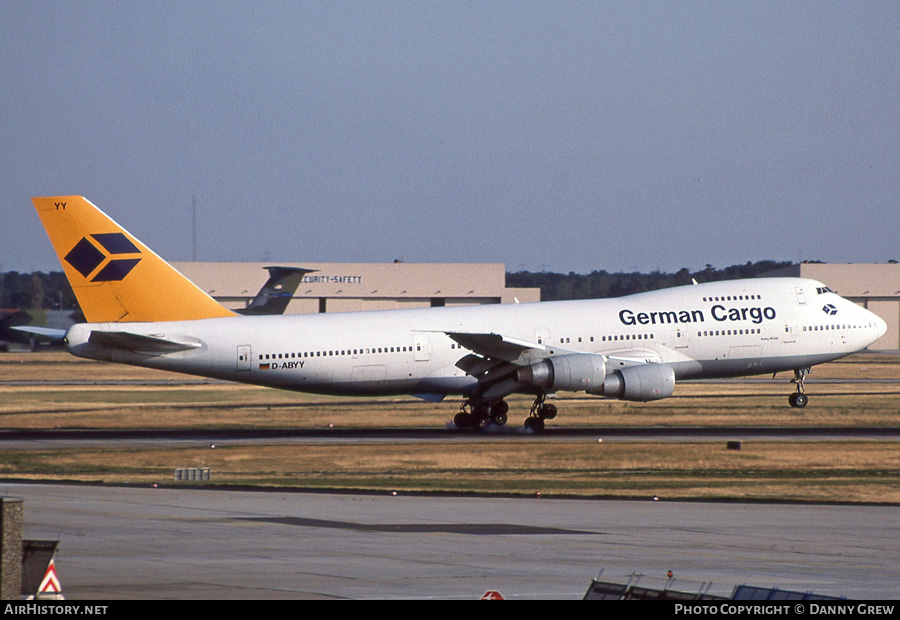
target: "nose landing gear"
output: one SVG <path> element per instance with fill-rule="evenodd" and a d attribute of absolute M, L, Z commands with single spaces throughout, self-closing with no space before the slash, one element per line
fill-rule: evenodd
<path fill-rule="evenodd" d="M 804 381 L 810 370 L 809 366 L 804 368 L 799 368 L 794 370 L 795 377 L 791 381 L 797 385 L 797 391 L 789 396 L 788 402 L 792 408 L 804 408 L 808 403 L 808 397 L 805 393 Z"/>

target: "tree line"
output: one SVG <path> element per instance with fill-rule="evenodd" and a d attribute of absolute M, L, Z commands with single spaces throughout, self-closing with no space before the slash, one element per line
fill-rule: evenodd
<path fill-rule="evenodd" d="M 756 277 L 762 274 L 790 266 L 795 263 L 766 260 L 718 269 L 707 264 L 704 269 L 692 272 L 685 267 L 674 273 L 664 273 L 656 271 L 650 273 L 593 271 L 589 274 L 538 272 L 523 271 L 506 273 L 507 287 L 541 288 L 541 300 L 587 299 L 615 297 L 673 286 L 691 284 L 692 280 L 700 282 Z M 78 306 L 72 289 L 62 272 L 36 272 L 30 273 L 9 272 L 0 274 L 0 309 L 37 309 L 76 310 Z"/>
<path fill-rule="evenodd" d="M 54 272 L 46 273 L 42 272 L 22 273 L 13 271 L 0 274 L 0 308 L 9 310 L 16 309 L 39 309 L 72 310 L 77 309 L 77 304 L 74 293 L 63 272 Z"/>
<path fill-rule="evenodd" d="M 684 268 L 674 273 L 664 273 L 657 271 L 646 273 L 635 272 L 627 273 L 622 272 L 612 273 L 602 270 L 584 274 L 571 273 L 565 274 L 542 272 L 521 272 L 507 273 L 506 281 L 508 287 L 517 287 L 540 288 L 542 301 L 556 300 L 602 298 L 618 297 L 631 294 L 675 286 L 691 284 L 695 280 L 699 283 L 715 281 L 757 277 L 766 273 L 794 265 L 794 263 L 766 260 L 718 269 L 708 265 L 702 270 L 694 271 Z"/>

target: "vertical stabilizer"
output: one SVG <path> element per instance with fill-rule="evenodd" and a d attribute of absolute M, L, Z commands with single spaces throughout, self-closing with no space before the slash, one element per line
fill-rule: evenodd
<path fill-rule="evenodd" d="M 270 277 L 249 306 L 235 312 L 245 315 L 276 315 L 283 314 L 293 297 L 294 293 L 305 275 L 317 270 L 291 267 L 270 266 L 265 268 L 270 272 Z"/>
<path fill-rule="evenodd" d="M 82 196 L 34 197 L 33 202 L 88 322 L 148 322 L 189 320 L 233 316 L 232 312 L 222 306 Z"/>

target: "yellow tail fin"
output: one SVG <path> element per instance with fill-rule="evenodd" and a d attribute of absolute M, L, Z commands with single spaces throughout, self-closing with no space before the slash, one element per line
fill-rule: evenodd
<path fill-rule="evenodd" d="M 143 322 L 172 321 L 234 316 L 232 312 L 226 309 L 130 234 L 83 196 L 60 196 L 56 197 L 36 197 L 32 200 L 88 322 Z"/>

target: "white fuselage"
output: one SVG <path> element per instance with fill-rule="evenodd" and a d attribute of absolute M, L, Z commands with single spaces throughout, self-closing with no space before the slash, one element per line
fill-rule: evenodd
<path fill-rule="evenodd" d="M 563 352 L 599 354 L 631 363 L 663 363 L 672 367 L 678 379 L 749 375 L 808 367 L 863 350 L 885 333 L 886 326 L 879 317 L 832 292 L 819 282 L 794 277 L 727 281 L 673 288 L 610 299 L 308 315 L 246 316 L 180 322 L 79 324 L 67 333 L 67 347 L 75 355 L 292 390 L 332 394 L 374 395 L 387 394 L 467 395 L 478 382 L 455 365 L 469 353 L 449 333 L 495 334 L 544 347 L 548 356 Z M 196 343 L 194 348 L 168 353 L 149 353 L 88 342 L 92 332 L 124 332 Z"/>

